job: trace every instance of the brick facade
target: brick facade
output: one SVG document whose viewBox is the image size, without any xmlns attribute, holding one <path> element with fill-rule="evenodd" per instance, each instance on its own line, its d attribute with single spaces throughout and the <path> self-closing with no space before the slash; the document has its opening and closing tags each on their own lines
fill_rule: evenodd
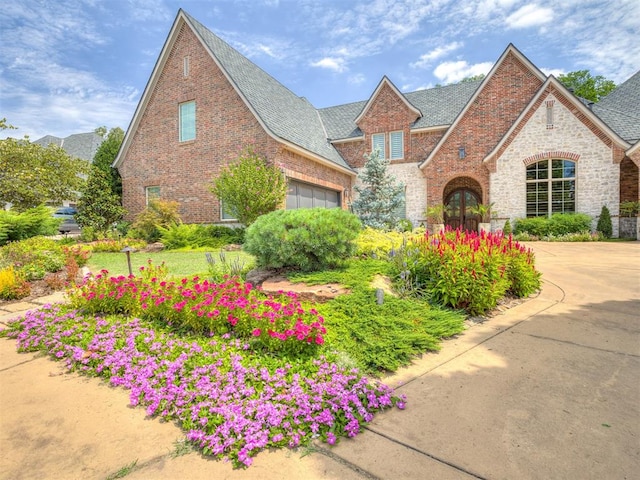
<svg viewBox="0 0 640 480">
<path fill-rule="evenodd" d="M 126 155 L 118 168 L 123 179 L 123 203 L 128 212 L 127 218 L 131 220 L 146 207 L 145 186 L 160 186 L 161 199 L 178 201 L 180 208 L 180 216 L 185 223 L 208 223 L 220 221 L 220 205 L 208 187 L 224 166 L 237 159 L 244 149 L 250 146 L 258 153 L 282 165 L 285 172 L 294 178 L 329 187 L 342 193 L 351 188 L 351 176 L 288 150 L 281 143 L 269 136 L 210 56 L 190 28 L 183 23 L 147 103 Z M 185 142 L 178 142 L 178 111 L 180 102 L 196 101 L 196 140 Z M 184 59 L 189 56 L 189 76 L 184 76 Z"/>
<path fill-rule="evenodd" d="M 385 76 L 358 119 L 354 119 L 363 134 L 361 138 L 335 141 L 333 146 L 351 168 L 358 172 L 365 164 L 365 155 L 372 151 L 372 135 L 385 133 L 385 151 L 390 152 L 389 133 L 403 131 L 403 158 L 390 161 L 389 173 L 405 186 L 406 216 L 416 225 L 424 222 L 426 206 L 444 203 L 451 193 L 462 188 L 473 191 L 483 204 L 493 203 L 497 214 L 493 228 L 526 215 L 526 166 L 545 158 L 560 158 L 576 161 L 576 210 L 597 217 L 603 204 L 612 212 L 616 231 L 619 201 L 639 199 L 638 152 L 627 158 L 623 149 L 585 108 L 579 108 L 555 80 L 543 83 L 542 75 L 516 50 L 510 47 L 452 126 L 428 127 L 412 131 L 419 114 Z M 117 165 L 123 180 L 123 201 L 130 220 L 146 207 L 145 187 L 159 186 L 161 198 L 179 202 L 181 218 L 188 223 L 220 222 L 220 205 L 209 189 L 213 178 L 248 147 L 280 165 L 288 178 L 339 191 L 344 209 L 352 202 L 355 177 L 342 168 L 270 135 L 188 24 L 181 22 L 170 39 L 170 48 L 159 61 L 160 68 L 151 79 L 152 91 L 146 92 L 125 152 Z M 196 101 L 196 139 L 179 143 L 179 104 L 188 101 Z M 553 107 L 553 126 L 548 126 L 547 109 Z M 189 58 L 189 72 L 185 72 L 185 58 Z M 460 158 L 459 148 L 464 148 L 464 158 Z M 428 119 L 429 112 L 421 112 Z"/>
</svg>

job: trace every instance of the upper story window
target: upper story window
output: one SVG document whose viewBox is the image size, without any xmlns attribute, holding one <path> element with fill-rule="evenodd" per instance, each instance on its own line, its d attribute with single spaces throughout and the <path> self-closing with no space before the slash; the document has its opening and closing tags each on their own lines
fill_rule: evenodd
<svg viewBox="0 0 640 480">
<path fill-rule="evenodd" d="M 196 139 L 196 108 L 195 101 L 191 101 L 189 102 L 181 103 L 179 106 L 179 141 L 183 142 Z"/>
<path fill-rule="evenodd" d="M 372 152 L 378 150 L 381 158 L 386 158 L 386 152 L 385 145 L 386 147 L 385 137 L 385 133 L 377 134 L 372 135 Z"/>
<path fill-rule="evenodd" d="M 404 158 L 404 138 L 403 131 L 395 131 L 388 134 L 382 133 L 374 134 L 372 136 L 372 151 L 379 150 L 381 158 L 388 158 L 391 160 Z M 387 155 L 387 135 L 388 135 L 389 151 L 389 155 Z"/>
<path fill-rule="evenodd" d="M 404 158 L 404 150 L 403 131 L 398 131 L 389 133 L 390 155 L 391 160 Z"/>
<path fill-rule="evenodd" d="M 576 163 L 568 160 L 554 159 L 546 159 L 526 167 L 526 217 L 549 216 L 554 213 L 574 213 L 576 205 L 576 183 L 575 179 Z"/>
</svg>

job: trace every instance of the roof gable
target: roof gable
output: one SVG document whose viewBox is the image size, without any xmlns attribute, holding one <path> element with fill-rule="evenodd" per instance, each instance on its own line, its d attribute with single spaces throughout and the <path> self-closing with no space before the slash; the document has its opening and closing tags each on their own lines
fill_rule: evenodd
<svg viewBox="0 0 640 480">
<path fill-rule="evenodd" d="M 469 99 L 465 106 L 459 113 L 453 123 L 429 155 L 418 167 L 423 169 L 437 154 L 441 147 L 445 144 L 474 102 L 480 95 L 496 74 L 496 73 L 509 56 L 513 56 L 534 76 L 542 82 L 546 79 L 545 75 L 516 48 L 513 44 L 509 44 L 501 56 L 491 69 L 489 73 L 482 81 L 480 85 Z"/>
<path fill-rule="evenodd" d="M 631 77 L 602 99 L 592 107 L 594 112 L 621 137 L 627 141 L 633 143 L 640 140 L 640 70 Z"/>
<path fill-rule="evenodd" d="M 362 110 L 354 120 L 355 124 L 358 125 L 367 114 L 371 108 L 372 108 L 382 91 L 385 87 L 390 88 L 393 93 L 397 96 L 410 112 L 414 113 L 418 119 L 422 115 L 421 111 L 413 105 L 385 75 L 381 80 L 367 102 L 363 106 Z"/>
<path fill-rule="evenodd" d="M 534 111 L 541 106 L 545 98 L 551 93 L 564 104 L 569 104 L 574 112 L 574 115 L 579 117 L 587 126 L 597 130 L 622 148 L 627 148 L 628 144 L 603 122 L 586 106 L 582 100 L 574 95 L 559 81 L 551 74 L 540 88 L 537 93 L 523 110 L 517 119 L 496 146 L 483 160 L 484 163 L 489 163 L 496 159 L 509 145 L 515 138 Z"/>
<path fill-rule="evenodd" d="M 114 166 L 119 166 L 131 143 L 133 133 L 137 128 L 159 76 L 163 69 L 182 26 L 187 25 L 194 33 L 211 57 L 263 128 L 271 137 L 302 154 L 340 170 L 353 174 L 352 170 L 333 146 L 329 142 L 318 112 L 306 99 L 296 95 L 271 76 L 233 48 L 184 11 L 180 9 L 165 43 L 131 122 Z"/>
</svg>

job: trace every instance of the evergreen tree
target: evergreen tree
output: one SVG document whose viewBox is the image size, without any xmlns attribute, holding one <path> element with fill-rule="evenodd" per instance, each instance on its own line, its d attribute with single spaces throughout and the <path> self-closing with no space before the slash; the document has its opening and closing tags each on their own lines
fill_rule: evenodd
<svg viewBox="0 0 640 480">
<path fill-rule="evenodd" d="M 111 166 L 117 155 L 124 138 L 124 132 L 119 126 L 111 129 L 98 148 L 93 159 L 93 165 L 106 172 L 109 176 L 112 192 L 121 197 L 122 195 L 122 182 L 118 171 Z M 104 137 L 106 131 L 106 127 L 100 127 L 96 129 L 96 133 L 100 134 Z"/>
<path fill-rule="evenodd" d="M 398 220 L 396 212 L 404 203 L 403 195 L 404 189 L 403 185 L 396 183 L 396 178 L 386 173 L 390 161 L 380 158 L 378 149 L 369 155 L 364 155 L 367 160 L 360 176 L 363 185 L 354 187 L 358 195 L 352 206 L 353 210 L 365 226 L 381 229 L 390 229 L 394 227 Z"/>
<path fill-rule="evenodd" d="M 597 224 L 596 230 L 601 233 L 602 233 L 605 238 L 611 238 L 613 231 L 612 222 L 610 212 L 607 206 L 603 206 Z"/>
<path fill-rule="evenodd" d="M 75 216 L 76 220 L 81 227 L 89 227 L 95 230 L 96 233 L 107 234 L 113 224 L 121 220 L 126 210 L 121 206 L 120 197 L 111 190 L 111 179 L 108 173 L 98 167 L 92 166 L 88 179 L 84 187 L 81 191 L 81 196 L 78 202 L 77 207 L 78 212 Z"/>
</svg>

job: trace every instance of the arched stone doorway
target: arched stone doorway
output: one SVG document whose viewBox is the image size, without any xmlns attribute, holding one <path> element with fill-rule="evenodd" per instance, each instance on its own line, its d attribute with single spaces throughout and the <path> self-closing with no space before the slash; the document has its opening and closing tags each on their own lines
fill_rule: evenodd
<svg viewBox="0 0 640 480">
<path fill-rule="evenodd" d="M 479 216 L 471 213 L 472 209 L 482 202 L 482 189 L 479 183 L 473 179 L 468 177 L 458 177 L 449 182 L 445 187 L 444 191 L 445 219 L 445 224 L 454 229 L 461 227 L 466 230 L 473 231 L 478 231 Z"/>
</svg>

